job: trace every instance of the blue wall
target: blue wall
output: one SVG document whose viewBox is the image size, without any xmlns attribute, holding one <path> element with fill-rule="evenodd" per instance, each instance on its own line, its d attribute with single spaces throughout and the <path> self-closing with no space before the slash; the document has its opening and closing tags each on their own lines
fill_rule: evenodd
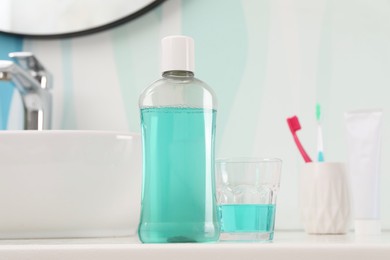
<svg viewBox="0 0 390 260">
<path fill-rule="evenodd" d="M 3 130 L 7 128 L 7 124 L 8 120 L 10 106 L 13 94 L 13 84 L 9 82 L 0 82 L 0 130 Z M 8 60 L 8 52 L 21 51 L 22 49 L 23 41 L 23 37 L 7 35 L 0 33 L 0 60 Z"/>
<path fill-rule="evenodd" d="M 298 198 L 300 173 L 303 162 L 296 148 L 286 123 L 286 118 L 293 115 L 299 116 L 302 127 L 299 135 L 308 153 L 314 158 L 317 144 L 317 124 L 315 116 L 315 106 L 318 101 L 322 108 L 325 157 L 327 161 L 346 162 L 346 145 L 343 113 L 350 110 L 381 107 L 387 114 L 390 109 L 390 2 L 385 0 L 371 1 L 298 0 L 292 1 L 224 0 L 168 0 L 150 12 L 130 22 L 106 31 L 85 36 L 66 39 L 50 40 L 21 39 L 1 36 L 0 40 L 2 59 L 11 50 L 20 49 L 23 41 L 23 50 L 33 52 L 53 75 L 53 129 L 107 130 L 140 132 L 138 98 L 143 89 L 160 76 L 159 67 L 160 38 L 170 34 L 187 34 L 195 39 L 196 76 L 209 84 L 217 94 L 219 103 L 217 121 L 217 157 L 240 157 L 245 156 L 278 157 L 283 159 L 283 172 L 276 225 L 280 229 L 296 229 L 301 227 Z M 382 174 L 381 178 L 383 227 L 390 228 L 390 211 L 389 205 L 390 164 L 384 159 L 390 156 L 390 120 L 384 120 Z M 11 87 L 0 89 L 1 109 L 0 127 L 4 129 L 9 115 L 8 129 L 12 128 L 13 118 L 20 119 L 14 109 L 8 114 L 12 91 Z"/>
</svg>

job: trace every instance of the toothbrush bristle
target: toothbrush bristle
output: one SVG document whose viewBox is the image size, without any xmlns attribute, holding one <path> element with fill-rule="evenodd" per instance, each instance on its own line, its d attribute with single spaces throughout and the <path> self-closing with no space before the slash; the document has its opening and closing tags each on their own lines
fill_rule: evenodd
<svg viewBox="0 0 390 260">
<path fill-rule="evenodd" d="M 316 106 L 316 117 L 317 121 L 320 121 L 321 117 L 321 107 L 319 103 L 317 103 Z"/>
<path fill-rule="evenodd" d="M 291 131 L 294 132 L 295 132 L 301 129 L 301 126 L 297 116 L 292 116 L 294 117 L 287 118 L 287 122 Z"/>
<path fill-rule="evenodd" d="M 319 162 L 324 162 L 324 156 L 322 151 L 319 151 L 318 154 L 318 159 L 317 157 L 318 161 Z"/>
</svg>

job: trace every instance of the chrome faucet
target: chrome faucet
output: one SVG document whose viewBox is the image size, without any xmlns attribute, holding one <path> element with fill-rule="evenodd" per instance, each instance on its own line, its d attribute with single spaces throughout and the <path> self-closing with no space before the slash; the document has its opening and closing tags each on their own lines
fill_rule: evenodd
<svg viewBox="0 0 390 260">
<path fill-rule="evenodd" d="M 24 109 L 24 130 L 43 130 L 51 128 L 52 96 L 51 92 L 52 84 L 52 79 L 51 75 L 36 58 L 31 52 L 13 52 L 8 55 L 15 61 L 0 60 L 0 80 L 10 81 L 14 83 L 21 96 Z"/>
</svg>

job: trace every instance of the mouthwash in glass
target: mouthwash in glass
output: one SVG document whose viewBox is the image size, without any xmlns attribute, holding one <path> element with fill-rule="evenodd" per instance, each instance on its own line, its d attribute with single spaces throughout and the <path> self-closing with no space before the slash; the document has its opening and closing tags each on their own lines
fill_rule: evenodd
<svg viewBox="0 0 390 260">
<path fill-rule="evenodd" d="M 211 242 L 219 240 L 220 230 L 216 200 L 214 176 L 214 164 L 215 156 L 214 151 L 217 103 L 214 92 L 204 83 L 194 77 L 194 44 L 191 38 L 184 36 L 167 36 L 162 41 L 162 79 L 155 82 L 142 93 L 139 102 L 140 106 L 143 144 L 143 178 L 141 215 L 138 232 L 140 240 L 144 243 L 160 243 Z"/>
</svg>

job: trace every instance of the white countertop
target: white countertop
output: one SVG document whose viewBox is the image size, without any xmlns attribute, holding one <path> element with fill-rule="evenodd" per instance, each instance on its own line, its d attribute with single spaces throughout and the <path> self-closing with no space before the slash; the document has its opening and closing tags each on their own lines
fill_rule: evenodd
<svg viewBox="0 0 390 260">
<path fill-rule="evenodd" d="M 353 233 L 346 235 L 307 235 L 301 232 L 275 232 L 274 243 L 225 243 L 195 244 L 191 243 L 185 244 L 141 244 L 136 237 L 119 238 L 73 239 L 19 240 L 0 240 L 0 258 L 9 260 L 18 259 L 53 259 L 60 260 L 64 259 L 101 260 L 105 259 L 110 260 L 135 259 L 139 260 L 160 259 L 173 259 L 188 260 L 197 259 L 206 260 L 210 259 L 215 260 L 221 259 L 226 260 L 262 259 L 277 260 L 281 259 L 296 260 L 323 260 L 327 259 L 336 260 L 340 259 L 345 260 L 390 260 L 390 232 L 383 232 L 381 236 L 361 237 L 355 237 Z"/>
</svg>

